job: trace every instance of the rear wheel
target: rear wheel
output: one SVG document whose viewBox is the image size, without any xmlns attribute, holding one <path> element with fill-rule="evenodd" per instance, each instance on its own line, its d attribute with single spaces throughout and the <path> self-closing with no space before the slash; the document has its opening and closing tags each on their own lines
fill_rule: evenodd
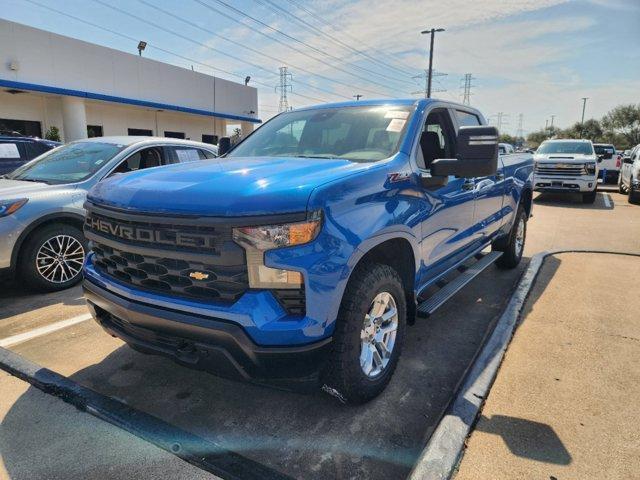
<svg viewBox="0 0 640 480">
<path fill-rule="evenodd" d="M 633 179 L 631 176 L 630 180 L 628 190 L 627 188 L 628 194 L 628 199 L 629 203 L 639 203 L 640 201 L 640 192 L 636 189 L 634 187 Z"/>
<path fill-rule="evenodd" d="M 492 251 L 503 251 L 503 255 L 496 261 L 496 265 L 500 268 L 505 269 L 515 268 L 519 263 L 522 257 L 523 252 L 526 239 L 526 233 L 527 215 L 522 205 L 519 205 L 514 223 L 508 236 L 496 242 L 492 246 Z"/>
<path fill-rule="evenodd" d="M 593 204 L 595 201 L 597 194 L 597 190 L 593 190 L 595 191 L 584 193 L 582 195 L 582 203 L 587 204 Z"/>
<path fill-rule="evenodd" d="M 389 382 L 396 367 L 403 345 L 406 320 L 406 297 L 399 274 L 390 266 L 371 263 L 365 263 L 357 268 L 349 282 L 342 301 L 334 335 L 333 348 L 322 373 L 323 390 L 337 397 L 342 401 L 355 404 L 367 402 L 381 393 Z"/>
<path fill-rule="evenodd" d="M 622 174 L 620 174 L 618 180 L 618 189 L 619 193 L 624 194 L 625 192 L 625 188 L 622 179 Z"/>
<path fill-rule="evenodd" d="M 65 289 L 78 283 L 82 277 L 81 273 L 87 249 L 87 244 L 83 234 L 79 229 L 73 226 L 64 224 L 46 226 L 35 231 L 26 242 L 21 252 L 21 262 L 19 268 L 19 273 L 28 285 L 35 289 L 43 291 L 55 291 Z"/>
</svg>

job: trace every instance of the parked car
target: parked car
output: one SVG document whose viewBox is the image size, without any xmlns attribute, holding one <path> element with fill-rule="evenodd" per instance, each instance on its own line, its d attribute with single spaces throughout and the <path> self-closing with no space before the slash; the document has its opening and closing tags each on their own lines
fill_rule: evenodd
<svg viewBox="0 0 640 480">
<path fill-rule="evenodd" d="M 403 346 L 407 323 L 412 323 L 417 315 L 428 316 L 493 261 L 503 268 L 514 268 L 521 260 L 532 203 L 533 157 L 528 154 L 498 155 L 498 133 L 476 109 L 447 101 L 425 100 L 362 101 L 318 106 L 283 113 L 268 121 L 228 152 L 229 138 L 219 141 L 223 162 L 171 166 L 112 178 L 96 185 L 88 194 L 85 233 L 94 247 L 84 267 L 84 290 L 91 312 L 102 327 L 140 351 L 167 356 L 185 365 L 240 379 L 288 385 L 315 385 L 347 402 L 362 403 L 380 394 L 391 378 Z"/>
<path fill-rule="evenodd" d="M 598 143 L 593 145 L 596 153 L 602 160 L 599 165 L 599 178 L 602 178 L 604 184 L 613 183 L 617 183 L 622 162 L 620 157 L 613 144 L 604 144 Z"/>
<path fill-rule="evenodd" d="M 640 202 L 640 145 L 638 145 L 631 150 L 630 149 L 629 155 L 623 157 L 623 161 L 618 184 L 620 193 L 628 193 L 630 203 L 636 203 Z"/>
<path fill-rule="evenodd" d="M 37 138 L 15 135 L 0 135 L 0 175 L 8 173 L 14 170 L 20 166 L 55 147 L 62 145 L 61 143 Z"/>
<path fill-rule="evenodd" d="M 515 149 L 513 145 L 506 143 L 499 143 L 499 154 L 502 154 L 500 155 L 515 153 Z"/>
<path fill-rule="evenodd" d="M 535 167 L 535 191 L 559 193 L 581 193 L 583 203 L 594 203 L 597 193 L 598 163 L 600 161 L 595 152 L 591 141 L 582 139 L 558 139 L 544 141 L 539 147 L 534 155 Z"/>
<path fill-rule="evenodd" d="M 87 250 L 87 243 L 82 232 L 84 213 L 83 206 L 87 190 L 104 178 L 151 167 L 215 157 L 214 149 L 208 144 L 171 139 L 147 137 L 100 137 L 70 143 L 44 154 L 0 179 L 0 272 L 5 276 L 17 273 L 31 286 L 41 290 L 57 290 L 69 287 L 80 280 L 81 267 Z"/>
</svg>

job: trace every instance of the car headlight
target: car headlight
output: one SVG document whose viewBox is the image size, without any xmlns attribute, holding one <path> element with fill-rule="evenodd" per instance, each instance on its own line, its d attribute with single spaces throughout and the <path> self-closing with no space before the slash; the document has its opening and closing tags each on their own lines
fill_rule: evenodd
<svg viewBox="0 0 640 480">
<path fill-rule="evenodd" d="M 0 200 L 0 217 L 8 216 L 14 213 L 27 203 L 28 199 L 26 197 L 21 199 L 10 200 L 4 201 Z"/>
<path fill-rule="evenodd" d="M 594 163 L 586 163 L 585 165 L 587 173 L 590 174 L 595 174 L 596 168 L 596 164 Z"/>
<path fill-rule="evenodd" d="M 314 212 L 307 221 L 286 224 L 233 228 L 233 239 L 245 249 L 246 253 L 250 288 L 261 288 L 265 289 L 274 288 L 300 288 L 304 282 L 300 272 L 281 269 L 271 268 L 264 265 L 264 252 L 273 249 L 305 244 L 311 242 L 319 233 L 321 226 L 321 212 Z"/>
</svg>

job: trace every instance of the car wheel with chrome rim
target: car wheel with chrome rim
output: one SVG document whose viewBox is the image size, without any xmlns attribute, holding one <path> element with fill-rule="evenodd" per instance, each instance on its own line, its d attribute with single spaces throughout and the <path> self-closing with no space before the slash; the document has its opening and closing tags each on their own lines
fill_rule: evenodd
<svg viewBox="0 0 640 480">
<path fill-rule="evenodd" d="M 44 291 L 51 291 L 62 290 L 78 283 L 82 277 L 82 267 L 87 253 L 87 243 L 82 232 L 74 226 L 65 224 L 54 224 L 45 226 L 34 231 L 29 237 L 21 249 L 19 257 L 20 261 L 19 268 L 22 278 L 33 288 Z"/>
</svg>

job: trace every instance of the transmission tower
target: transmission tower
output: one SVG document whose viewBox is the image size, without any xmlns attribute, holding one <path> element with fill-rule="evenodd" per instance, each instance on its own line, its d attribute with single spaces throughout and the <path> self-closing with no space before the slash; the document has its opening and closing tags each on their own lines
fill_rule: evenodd
<svg viewBox="0 0 640 480">
<path fill-rule="evenodd" d="M 518 126 L 516 134 L 517 139 L 518 138 L 524 138 L 523 121 L 523 115 L 521 112 L 518 116 Z"/>
<path fill-rule="evenodd" d="M 426 98 L 428 98 L 428 70 L 424 70 L 424 73 L 411 77 L 414 79 L 424 79 L 425 83 L 424 90 L 415 91 L 410 93 L 413 95 L 422 95 Z M 432 78 L 435 78 L 448 75 L 447 73 L 432 71 Z M 431 93 L 440 92 L 446 92 L 445 88 L 434 89 L 432 85 Z"/>
<path fill-rule="evenodd" d="M 495 116 L 495 120 L 496 126 L 499 132 L 502 130 L 502 127 L 508 125 L 508 122 L 507 117 L 510 115 L 503 113 L 505 112 L 499 112 L 496 114 L 491 116 L 489 120 L 494 121 Z"/>
<path fill-rule="evenodd" d="M 463 102 L 461 102 L 465 105 L 470 105 L 471 89 L 474 85 L 473 86 L 472 81 L 476 78 L 472 77 L 472 73 L 468 73 L 464 75 L 464 85 Z"/>
<path fill-rule="evenodd" d="M 280 80 L 279 85 L 275 87 L 275 91 L 280 93 L 280 98 L 279 102 L 278 111 L 281 112 L 291 110 L 288 101 L 288 92 L 292 92 L 292 74 L 288 73 L 288 69 L 285 65 L 279 68 Z"/>
</svg>

